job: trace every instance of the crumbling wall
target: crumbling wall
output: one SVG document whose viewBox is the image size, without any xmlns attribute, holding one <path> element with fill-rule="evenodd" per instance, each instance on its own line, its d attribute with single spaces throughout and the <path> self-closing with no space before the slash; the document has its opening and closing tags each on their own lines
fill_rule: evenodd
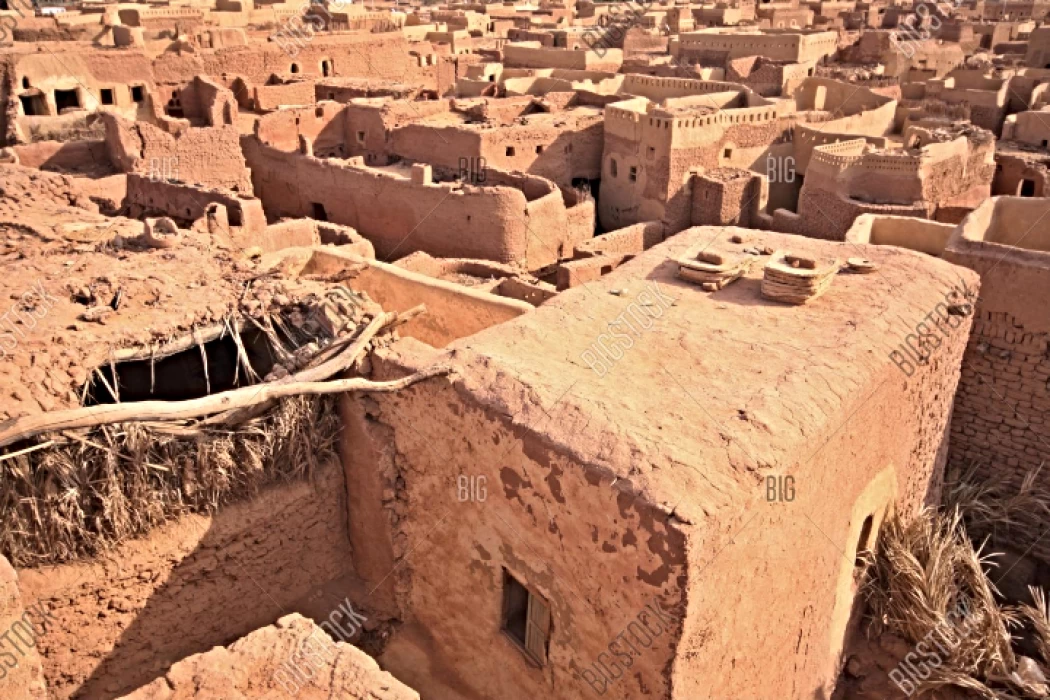
<svg viewBox="0 0 1050 700">
<path fill-rule="evenodd" d="M 97 561 L 19 571 L 26 606 L 44 605 L 53 614 L 49 631 L 38 641 L 49 689 L 55 698 L 120 696 L 153 679 L 178 660 L 225 643 L 294 611 L 321 621 L 349 594 L 344 588 L 324 588 L 353 572 L 347 529 L 346 488 L 342 470 L 336 461 L 318 465 L 311 480 L 270 487 L 249 501 L 227 506 L 210 517 L 190 515 L 157 529 L 147 537 L 123 543 L 112 555 Z"/>
<path fill-rule="evenodd" d="M 322 62 L 328 60 L 331 66 L 330 76 L 338 77 L 361 77 L 420 84 L 432 89 L 438 88 L 441 66 L 452 76 L 444 78 L 450 86 L 455 82 L 454 67 L 448 64 L 424 65 L 418 56 L 411 55 L 409 44 L 400 32 L 367 33 L 326 36 L 315 33 L 308 42 L 277 30 L 274 42 L 246 46 L 225 48 L 202 54 L 199 59 L 207 75 L 219 76 L 225 73 L 239 75 L 254 84 L 265 84 L 272 74 L 285 75 L 293 73 L 310 78 L 323 78 Z M 293 63 L 298 70 L 292 71 Z"/>
<path fill-rule="evenodd" d="M 225 232 L 239 247 L 248 248 L 255 244 L 255 239 L 266 227 L 266 219 L 261 202 L 256 198 L 223 190 L 195 186 L 159 179 L 154 179 L 134 173 L 127 177 L 127 193 L 125 202 L 129 210 L 127 215 L 135 219 L 147 216 L 168 216 L 187 226 L 191 223 L 208 215 L 209 204 L 215 203 L 225 207 L 229 226 Z"/>
<path fill-rule="evenodd" d="M 208 78 L 197 76 L 193 84 L 201 114 L 208 126 L 217 126 L 235 124 L 238 112 L 236 99 L 233 92 Z"/>
<path fill-rule="evenodd" d="M 750 227 L 754 216 L 765 204 L 763 196 L 764 184 L 762 176 L 744 170 L 724 168 L 693 176 L 691 224 L 696 225 L 706 225 Z"/>
<path fill-rule="evenodd" d="M 429 175 L 418 182 L 365 167 L 360 158 L 346 161 L 323 160 L 295 153 L 283 153 L 249 138 L 245 148 L 257 192 L 270 218 L 289 216 L 315 216 L 323 211 L 328 220 L 353 227 L 374 244 L 378 258 L 389 261 L 419 250 L 440 257 L 463 257 L 529 265 L 531 270 L 556 261 L 559 255 L 570 253 L 576 231 L 570 230 L 560 192 L 550 182 L 526 175 L 530 181 L 547 182 L 552 200 L 531 203 L 524 192 L 513 187 L 483 187 L 429 184 Z M 543 232 L 539 244 L 529 230 Z"/>
<path fill-rule="evenodd" d="M 166 675 L 120 700 L 185 700 L 208 697 L 264 698 L 291 697 L 308 688 L 303 697 L 368 698 L 376 700 L 419 700 L 420 695 L 380 668 L 373 658 L 344 640 L 333 640 L 324 629 L 295 613 L 280 618 L 274 625 L 256 630 L 226 647 L 219 647 L 179 661 Z M 340 622 L 356 631 L 362 624 L 354 610 Z M 328 629 L 336 629 L 329 622 Z"/>
<path fill-rule="evenodd" d="M 350 152 L 345 141 L 344 106 L 337 103 L 327 102 L 314 106 L 283 109 L 259 118 L 255 125 L 255 136 L 263 143 L 285 152 L 299 151 L 301 141 L 304 137 L 312 143 L 314 152 L 319 158 L 328 155 L 339 157 L 356 154 Z"/>
<path fill-rule="evenodd" d="M 106 133 L 106 144 L 110 159 L 119 171 L 139 173 L 148 177 L 174 179 L 188 183 L 252 194 L 251 179 L 240 146 L 240 136 L 235 126 L 197 128 L 185 127 L 173 135 L 147 122 L 129 122 L 111 114 L 103 114 Z"/>
</svg>

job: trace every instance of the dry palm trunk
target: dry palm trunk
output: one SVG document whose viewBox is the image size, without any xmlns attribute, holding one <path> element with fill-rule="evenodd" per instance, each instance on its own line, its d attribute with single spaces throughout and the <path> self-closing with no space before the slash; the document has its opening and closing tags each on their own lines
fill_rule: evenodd
<svg viewBox="0 0 1050 700">
<path fill-rule="evenodd" d="M 356 391 L 387 392 L 400 390 L 422 380 L 449 373 L 451 369 L 446 366 L 434 367 L 397 380 L 382 382 L 360 379 L 327 380 L 352 366 L 362 354 L 374 336 L 383 330 L 400 324 L 424 311 L 421 305 L 402 313 L 383 313 L 376 316 L 345 348 L 316 366 L 308 368 L 282 381 L 250 386 L 185 401 L 145 401 L 128 404 L 115 404 L 72 409 L 16 418 L 0 423 L 0 448 L 43 433 L 78 428 L 89 428 L 107 424 L 125 422 L 187 420 L 220 413 L 224 413 L 224 422 L 233 423 L 280 398 L 297 395 L 315 395 Z M 345 340 L 336 342 L 344 346 Z"/>
</svg>

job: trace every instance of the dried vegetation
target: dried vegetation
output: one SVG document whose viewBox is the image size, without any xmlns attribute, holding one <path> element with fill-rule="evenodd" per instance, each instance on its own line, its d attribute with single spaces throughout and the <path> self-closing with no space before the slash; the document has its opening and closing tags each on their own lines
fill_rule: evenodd
<svg viewBox="0 0 1050 700">
<path fill-rule="evenodd" d="M 989 533 L 999 533 L 1034 520 L 1046 523 L 1050 502 L 1034 490 L 1034 473 L 1017 493 L 1006 497 L 999 487 L 976 485 L 965 477 L 951 487 L 943 510 L 927 509 L 906 523 L 894 514 L 887 518 L 868 566 L 863 589 L 869 605 L 872 631 L 876 634 L 888 633 L 905 639 L 914 649 L 924 641 L 920 673 L 929 673 L 916 687 L 918 696 L 949 687 L 965 690 L 970 696 L 997 700 L 1050 697 L 1045 680 L 1046 669 L 1050 667 L 1050 611 L 1044 591 L 1031 588 L 1032 603 L 1011 604 L 1003 601 L 995 585 L 1007 572 L 999 571 L 996 554 L 989 552 Z M 1033 659 L 1020 655 L 1017 644 L 1022 634 L 1041 658 Z M 974 533 L 981 533 L 981 545 L 974 546 Z"/>
</svg>

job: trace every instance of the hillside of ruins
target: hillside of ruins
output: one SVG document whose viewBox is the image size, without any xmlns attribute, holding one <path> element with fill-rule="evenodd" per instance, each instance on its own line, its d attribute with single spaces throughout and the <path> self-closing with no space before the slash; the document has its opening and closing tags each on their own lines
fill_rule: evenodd
<svg viewBox="0 0 1050 700">
<path fill-rule="evenodd" d="M 0 700 L 1015 700 L 1050 699 L 1050 35 L 1050 0 L 136 0 L 0 0 Z"/>
</svg>

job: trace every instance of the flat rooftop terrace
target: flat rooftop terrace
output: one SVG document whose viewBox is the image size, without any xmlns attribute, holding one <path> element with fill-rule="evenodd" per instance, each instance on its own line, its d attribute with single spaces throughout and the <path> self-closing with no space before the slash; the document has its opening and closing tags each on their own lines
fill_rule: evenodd
<svg viewBox="0 0 1050 700">
<path fill-rule="evenodd" d="M 592 283 L 565 291 L 533 312 L 449 345 L 468 391 L 502 414 L 518 415 L 525 426 L 539 425 L 557 449 L 576 455 L 582 463 L 599 464 L 650 492 L 651 501 L 674 504 L 690 493 L 689 503 L 739 503 L 752 493 L 759 474 L 789 467 L 815 449 L 884 384 L 904 379 L 887 355 L 961 280 L 976 289 L 976 274 L 920 253 L 891 247 L 838 243 L 731 227 L 697 227 L 681 232 Z M 677 278 L 675 259 L 701 242 L 724 252 L 762 245 L 825 258 L 867 257 L 879 267 L 873 275 L 839 273 L 827 293 L 801 307 L 767 300 L 759 294 L 765 257 L 758 257 L 747 276 L 712 294 Z M 743 245 L 728 241 L 735 234 L 744 237 Z M 703 515 L 678 511 L 683 520 Z"/>
</svg>

